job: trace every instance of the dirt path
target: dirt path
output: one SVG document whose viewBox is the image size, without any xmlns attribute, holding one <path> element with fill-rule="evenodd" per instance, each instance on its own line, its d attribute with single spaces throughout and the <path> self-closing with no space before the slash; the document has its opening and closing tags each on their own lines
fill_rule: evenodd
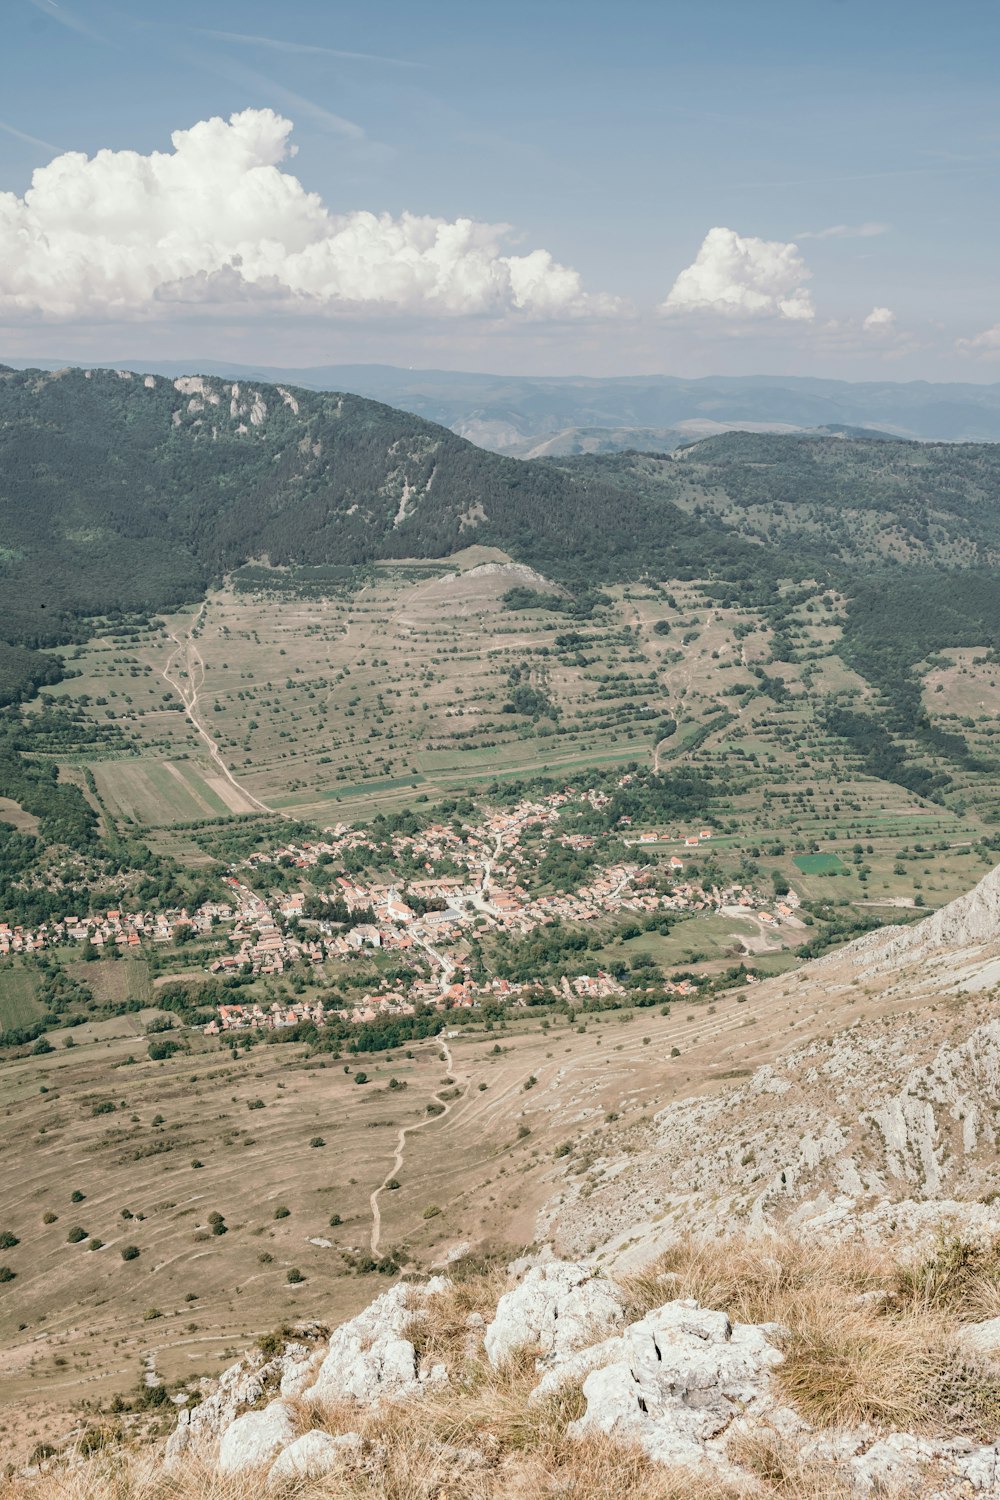
<svg viewBox="0 0 1000 1500">
<path fill-rule="evenodd" d="M 370 1238 L 371 1255 L 377 1255 L 381 1236 L 381 1216 L 378 1200 L 390 1180 L 401 1170 L 407 1135 L 445 1118 L 450 1112 L 455 1101 L 449 1101 L 444 1104 L 442 1114 L 429 1116 L 415 1124 L 401 1128 L 398 1134 L 393 1163 L 379 1187 L 374 1190 L 370 1197 L 370 1205 L 372 1216 L 372 1226 Z M 431 1045 L 442 1048 L 449 1075 L 452 1074 L 453 1063 L 451 1051 L 446 1042 L 436 1037 Z M 440 1089 L 435 1092 L 434 1101 L 440 1103 Z"/>
<path fill-rule="evenodd" d="M 205 680 L 205 665 L 195 643 L 194 633 L 204 616 L 208 601 L 203 601 L 186 635 L 182 637 L 171 631 L 167 633 L 176 646 L 160 674 L 181 699 L 186 717 L 208 748 L 210 757 L 222 776 L 244 798 L 260 811 L 269 813 L 275 811 L 255 796 L 235 778 L 222 756 L 217 742 L 198 715 L 199 691 Z"/>
</svg>

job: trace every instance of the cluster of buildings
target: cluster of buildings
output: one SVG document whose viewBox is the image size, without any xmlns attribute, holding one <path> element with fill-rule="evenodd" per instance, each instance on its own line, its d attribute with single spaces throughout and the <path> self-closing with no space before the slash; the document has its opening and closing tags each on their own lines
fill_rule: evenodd
<svg viewBox="0 0 1000 1500">
<path fill-rule="evenodd" d="M 537 891 L 536 864 L 554 845 L 579 853 L 599 849 L 605 835 L 567 832 L 559 817 L 569 803 L 601 810 L 611 801 L 606 792 L 563 790 L 487 814 L 480 823 L 440 822 L 415 833 L 396 832 L 380 841 L 374 829 L 337 824 L 315 841 L 289 842 L 251 855 L 225 877 L 229 899 L 197 907 L 157 913 L 113 910 L 96 916 L 47 921 L 32 930 L 0 922 L 0 957 L 75 942 L 127 950 L 195 935 L 214 934 L 221 940 L 208 966 L 215 975 L 281 976 L 292 964 L 314 968 L 376 951 L 399 956 L 416 977 L 333 1010 L 317 1000 L 221 1005 L 208 1033 L 293 1026 L 307 1020 L 322 1026 L 330 1016 L 364 1024 L 385 1015 L 411 1015 L 417 1005 L 466 1009 L 494 1002 L 524 1005 L 526 990 L 590 1001 L 623 993 L 622 986 L 605 971 L 565 976 L 555 985 L 540 978 L 519 984 L 498 978 L 475 984 L 464 938 L 491 932 L 520 937 L 556 922 L 583 923 L 611 915 L 710 910 L 747 911 L 771 927 L 792 916 L 794 896 L 763 912 L 753 891 L 739 883 L 709 890 L 683 878 L 684 860 L 678 852 L 652 866 L 641 862 L 640 848 L 671 841 L 684 850 L 703 846 L 712 831 L 629 833 L 629 818 L 615 830 L 635 856 L 604 867 L 595 861 L 585 882 L 571 892 Z M 359 853 L 374 868 L 418 871 L 403 884 L 342 873 L 309 881 L 308 870 L 345 864 L 357 867 Z M 249 869 L 267 882 L 267 868 L 299 869 L 312 889 L 263 895 L 246 883 Z M 686 993 L 691 986 L 681 983 L 662 986 L 669 992 Z M 344 907 L 352 921 L 341 922 Z"/>
<path fill-rule="evenodd" d="M 143 940 L 164 944 L 175 942 L 183 929 L 190 934 L 209 933 L 218 922 L 233 920 L 234 910 L 229 904 L 209 902 L 190 913 L 186 908 L 156 912 L 127 912 L 117 909 L 84 917 L 46 920 L 33 929 L 0 921 L 0 956 L 37 952 L 47 948 L 73 943 L 88 944 L 99 950 L 114 948 L 127 950 L 139 948 Z"/>
</svg>

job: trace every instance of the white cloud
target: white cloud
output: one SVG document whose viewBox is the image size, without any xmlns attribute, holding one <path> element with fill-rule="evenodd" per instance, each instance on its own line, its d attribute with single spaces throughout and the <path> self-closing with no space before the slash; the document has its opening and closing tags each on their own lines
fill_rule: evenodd
<svg viewBox="0 0 1000 1500">
<path fill-rule="evenodd" d="M 886 332 L 892 329 L 895 322 L 895 314 L 885 306 L 875 306 L 863 321 L 862 326 L 866 332 Z"/>
<path fill-rule="evenodd" d="M 816 314 L 809 294 L 804 285 L 811 275 L 794 244 L 741 236 L 731 229 L 716 226 L 708 232 L 693 263 L 680 273 L 660 310 L 669 314 L 704 311 L 735 318 L 773 317 L 796 321 L 811 320 Z"/>
<path fill-rule="evenodd" d="M 336 215 L 281 164 L 296 150 L 289 144 L 292 122 L 269 109 L 249 109 L 223 120 L 218 116 L 172 134 L 173 152 L 100 151 L 91 159 L 78 152 L 65 153 L 36 171 L 25 197 L 0 192 L 0 311 L 51 318 L 164 316 L 177 303 L 255 302 L 321 313 L 384 311 L 440 315 L 515 315 L 540 319 L 606 315 L 621 310 L 615 299 L 585 294 L 579 274 L 539 248 L 523 255 L 507 253 L 508 226 L 461 219 L 451 222 L 431 216 L 378 214 L 359 210 Z"/>
<path fill-rule="evenodd" d="M 1000 323 L 969 339 L 961 338 L 956 341 L 956 346 L 959 352 L 988 357 L 994 357 L 1000 355 Z"/>
<path fill-rule="evenodd" d="M 818 231 L 803 231 L 797 235 L 797 239 L 812 239 L 816 240 L 875 237 L 889 232 L 890 225 L 879 222 L 866 222 L 855 226 L 841 224 L 830 226 Z"/>
</svg>

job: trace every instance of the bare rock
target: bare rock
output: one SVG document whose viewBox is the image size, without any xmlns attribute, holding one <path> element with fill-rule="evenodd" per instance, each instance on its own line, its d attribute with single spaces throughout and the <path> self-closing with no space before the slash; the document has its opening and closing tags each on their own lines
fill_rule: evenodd
<svg viewBox="0 0 1000 1500">
<path fill-rule="evenodd" d="M 732 1326 L 724 1313 L 703 1309 L 691 1298 L 667 1304 L 626 1329 L 621 1339 L 621 1358 L 587 1376 L 583 1389 L 588 1411 L 568 1429 L 575 1438 L 601 1432 L 640 1446 L 654 1461 L 677 1466 L 699 1467 L 708 1464 L 727 1469 L 723 1440 L 737 1418 L 743 1423 L 774 1414 L 778 1408 L 770 1389 L 770 1373 L 784 1358 L 761 1328 L 751 1325 Z M 781 1412 L 783 1427 L 798 1425 L 790 1413 Z"/>
<path fill-rule="evenodd" d="M 228 1368 L 220 1376 L 215 1390 L 202 1401 L 179 1412 L 177 1424 L 166 1444 L 165 1463 L 168 1469 L 175 1467 L 181 1459 L 195 1458 L 213 1465 L 217 1457 L 222 1434 L 247 1408 L 254 1407 L 269 1390 L 277 1389 L 289 1369 L 296 1367 L 310 1355 L 308 1346 L 298 1343 L 288 1343 L 280 1356 L 269 1359 L 257 1351 Z"/>
<path fill-rule="evenodd" d="M 331 1473 L 356 1467 L 361 1455 L 363 1441 L 359 1434 L 351 1433 L 335 1436 L 314 1428 L 294 1441 L 280 1453 L 268 1472 L 267 1481 L 269 1485 L 295 1480 L 320 1478 Z"/>
<path fill-rule="evenodd" d="M 979 1354 L 1000 1354 L 1000 1316 L 986 1321 L 963 1325 L 959 1330 L 959 1338 L 966 1349 Z"/>
<path fill-rule="evenodd" d="M 415 1394 L 423 1388 L 414 1345 L 405 1334 L 411 1319 L 418 1314 L 427 1298 L 448 1285 L 444 1278 L 435 1278 L 423 1287 L 401 1282 L 378 1298 L 358 1316 L 336 1329 L 331 1338 L 326 1356 L 312 1385 L 303 1387 L 301 1391 L 322 1402 L 349 1399 L 371 1403 L 386 1397 L 398 1399 Z M 439 1383 L 443 1372 L 437 1368 L 427 1378 Z"/>
<path fill-rule="evenodd" d="M 231 1476 L 252 1472 L 272 1463 L 275 1457 L 295 1441 L 295 1429 L 292 1419 L 291 1409 L 285 1401 L 279 1399 L 271 1402 L 263 1409 L 249 1412 L 238 1418 L 226 1429 L 221 1438 L 217 1468 L 220 1474 Z"/>
<path fill-rule="evenodd" d="M 588 1264 L 555 1261 L 531 1268 L 518 1285 L 499 1299 L 495 1316 L 486 1331 L 484 1342 L 489 1362 L 497 1368 L 518 1349 L 528 1345 L 538 1350 L 540 1363 L 554 1363 L 592 1341 L 610 1327 L 620 1326 L 624 1319 L 622 1293 L 612 1281 Z"/>
</svg>

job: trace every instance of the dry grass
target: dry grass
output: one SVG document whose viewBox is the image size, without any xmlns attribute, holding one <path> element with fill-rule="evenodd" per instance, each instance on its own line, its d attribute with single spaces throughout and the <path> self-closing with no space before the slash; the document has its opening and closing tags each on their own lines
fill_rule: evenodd
<svg viewBox="0 0 1000 1500">
<path fill-rule="evenodd" d="M 410 1319 L 405 1335 L 413 1342 L 419 1360 L 432 1364 L 442 1362 L 452 1369 L 465 1363 L 469 1357 L 470 1346 L 476 1339 L 475 1331 L 469 1327 L 469 1318 L 478 1313 L 487 1323 L 492 1317 L 499 1298 L 507 1288 L 510 1280 L 504 1265 L 497 1264 L 479 1275 L 469 1276 L 432 1295 L 420 1310 Z"/>
<path fill-rule="evenodd" d="M 922 1261 L 899 1265 L 887 1252 L 849 1247 L 833 1250 L 786 1241 L 681 1243 L 642 1273 L 622 1279 L 631 1319 L 682 1295 L 727 1310 L 733 1320 L 782 1324 L 785 1360 L 774 1376 L 785 1398 L 818 1427 L 871 1423 L 882 1430 L 958 1433 L 980 1440 L 992 1438 L 1000 1424 L 1000 1377 L 961 1353 L 955 1339 L 956 1324 L 996 1303 L 1000 1261 L 997 1253 L 944 1240 Z M 295 1404 L 298 1428 L 361 1433 L 365 1461 L 352 1473 L 291 1486 L 285 1493 L 299 1500 L 667 1500 L 748 1500 L 753 1494 L 780 1500 L 847 1500 L 851 1490 L 829 1467 L 805 1464 L 774 1436 L 763 1432 L 733 1438 L 729 1456 L 747 1475 L 746 1483 L 660 1469 L 635 1448 L 602 1436 L 570 1439 L 567 1428 L 585 1409 L 581 1386 L 569 1383 L 547 1401 L 527 1404 L 537 1378 L 533 1353 L 526 1349 L 497 1371 L 469 1343 L 469 1313 L 488 1319 L 508 1281 L 501 1267 L 488 1261 L 436 1296 L 411 1326 L 425 1358 L 448 1363 L 452 1380 L 418 1399 L 364 1409 L 351 1402 L 323 1406 L 301 1398 Z M 111 1446 L 87 1460 L 59 1468 L 35 1481 L 0 1481 L 1 1500 L 154 1500 L 258 1500 L 261 1476 L 229 1481 L 194 1467 L 167 1477 L 152 1448 Z"/>
<path fill-rule="evenodd" d="M 977 1247 L 953 1236 L 943 1238 L 928 1257 L 899 1264 L 884 1248 L 813 1246 L 793 1241 L 680 1242 L 642 1272 L 624 1279 L 630 1317 L 638 1317 L 671 1297 L 694 1297 L 705 1306 L 725 1309 L 734 1322 L 772 1322 L 783 1326 L 785 1359 L 774 1378 L 791 1404 L 817 1427 L 870 1423 L 879 1428 L 993 1438 L 1000 1413 L 1000 1379 L 992 1368 L 964 1354 L 956 1339 L 956 1324 L 992 1315 L 1000 1302 L 1000 1254 L 995 1247 Z"/>
</svg>

